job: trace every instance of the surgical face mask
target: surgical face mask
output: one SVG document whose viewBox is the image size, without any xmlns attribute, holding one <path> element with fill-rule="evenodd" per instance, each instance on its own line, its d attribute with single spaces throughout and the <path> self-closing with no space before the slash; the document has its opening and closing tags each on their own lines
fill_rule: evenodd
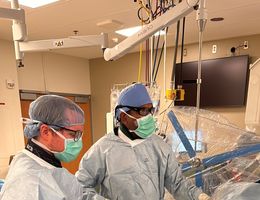
<svg viewBox="0 0 260 200">
<path fill-rule="evenodd" d="M 61 161 L 68 162 L 69 162 L 76 159 L 82 148 L 82 139 L 81 137 L 78 141 L 74 141 L 74 139 L 69 139 L 65 138 L 62 134 L 52 128 L 51 128 L 54 132 L 62 138 L 64 139 L 64 151 L 62 152 L 53 152 L 55 157 Z"/>
<path fill-rule="evenodd" d="M 144 139 L 150 136 L 155 132 L 156 128 L 156 123 L 154 117 L 150 114 L 149 114 L 146 116 L 139 118 L 138 119 L 130 115 L 123 110 L 120 110 L 123 112 L 131 118 L 136 120 L 137 124 L 137 128 L 134 130 L 129 130 L 135 132 L 138 136 Z"/>
</svg>

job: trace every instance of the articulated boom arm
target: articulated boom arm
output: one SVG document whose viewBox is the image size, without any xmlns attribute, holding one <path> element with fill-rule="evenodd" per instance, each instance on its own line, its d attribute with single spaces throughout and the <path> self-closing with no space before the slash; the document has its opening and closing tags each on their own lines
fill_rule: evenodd
<svg viewBox="0 0 260 200">
<path fill-rule="evenodd" d="M 158 31 L 176 22 L 187 15 L 193 11 L 195 6 L 199 4 L 199 0 L 183 0 L 182 2 L 178 4 L 170 10 L 150 23 L 144 26 L 140 31 L 129 37 L 114 47 L 105 49 L 104 54 L 104 59 L 107 61 L 111 60 L 115 60 L 126 54 L 128 51 L 136 45 L 142 42 L 151 36 Z"/>
</svg>

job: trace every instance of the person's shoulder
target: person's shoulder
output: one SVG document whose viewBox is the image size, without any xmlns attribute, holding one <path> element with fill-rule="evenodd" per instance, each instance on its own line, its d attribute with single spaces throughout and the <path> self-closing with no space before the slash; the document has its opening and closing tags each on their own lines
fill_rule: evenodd
<svg viewBox="0 0 260 200">
<path fill-rule="evenodd" d="M 93 146 L 99 146 L 109 144 L 112 142 L 114 142 L 118 140 L 118 136 L 116 136 L 113 132 L 109 132 L 111 133 L 108 133 L 100 138 L 97 142 L 95 142 Z"/>
<path fill-rule="evenodd" d="M 152 134 L 150 138 L 154 141 L 160 144 L 165 144 L 165 142 L 162 137 L 156 134 L 153 134 L 153 136 Z"/>
<path fill-rule="evenodd" d="M 40 165 L 34 160 L 30 157 L 25 154 L 26 153 L 20 152 L 14 157 L 14 158 L 11 163 L 11 169 L 14 168 L 17 170 L 23 171 L 34 170 L 38 170 L 42 169 L 41 165 Z"/>
<path fill-rule="evenodd" d="M 165 142 L 161 136 L 154 134 L 150 137 L 150 138 L 154 146 L 156 146 L 156 148 L 161 150 L 162 151 L 166 153 L 170 153 L 168 152 L 172 151 L 171 146 L 167 143 Z"/>
<path fill-rule="evenodd" d="M 14 171 L 10 171 L 11 175 L 7 177 L 3 193 L 3 199 L 13 199 L 14 194 L 17 195 L 16 200 L 31 199 L 38 199 L 38 196 L 41 194 L 48 196 L 48 195 L 54 197 L 51 199 L 63 199 L 63 193 L 66 193 L 67 197 L 73 196 L 74 193 L 80 194 L 82 193 L 82 189 L 80 185 L 74 176 L 67 171 L 62 168 L 55 168 L 51 169 L 43 167 L 39 169 L 32 169 L 24 171 L 18 174 Z M 70 190 L 66 190 L 66 186 L 69 184 L 70 186 Z M 67 198 L 70 199 L 76 199 L 74 198 Z"/>
<path fill-rule="evenodd" d="M 39 176 L 41 176 L 43 169 L 42 171 L 43 168 L 38 165 L 35 161 L 21 152 L 16 155 L 12 162 L 5 181 L 5 185 L 14 185 L 14 183 L 17 185 L 21 185 L 26 184 L 26 185 L 38 182 Z"/>
<path fill-rule="evenodd" d="M 113 143 L 117 140 L 117 136 L 113 133 L 109 133 L 103 136 L 90 147 L 90 149 L 85 153 L 90 154 L 97 152 L 106 150 L 112 146 L 113 146 Z"/>
</svg>

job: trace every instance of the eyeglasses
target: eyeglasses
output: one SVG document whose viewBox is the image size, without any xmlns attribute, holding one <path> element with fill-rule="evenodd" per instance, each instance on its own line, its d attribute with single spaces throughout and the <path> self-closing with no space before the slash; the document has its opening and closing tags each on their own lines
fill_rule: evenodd
<svg viewBox="0 0 260 200">
<path fill-rule="evenodd" d="M 74 141 L 76 142 L 77 141 L 82 137 L 83 133 L 82 131 L 78 130 L 77 131 L 73 130 L 63 127 L 55 125 L 53 125 L 61 129 L 62 130 L 66 130 L 67 133 L 72 136 Z"/>
<path fill-rule="evenodd" d="M 129 106 L 119 105 L 121 106 L 117 106 L 117 108 L 121 108 L 125 107 L 130 109 L 131 110 L 135 111 L 136 112 L 140 115 L 143 116 L 147 116 L 145 115 L 152 114 L 153 116 L 155 109 L 154 107 L 149 108 L 143 107 L 135 107 Z"/>
</svg>

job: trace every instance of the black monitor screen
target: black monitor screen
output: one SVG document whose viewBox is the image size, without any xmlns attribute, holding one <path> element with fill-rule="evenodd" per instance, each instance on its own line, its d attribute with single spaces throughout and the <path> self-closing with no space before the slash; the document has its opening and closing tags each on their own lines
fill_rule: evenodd
<svg viewBox="0 0 260 200">
<path fill-rule="evenodd" d="M 200 106 L 204 107 L 225 106 L 241 106 L 245 105 L 246 101 L 249 70 L 249 58 L 246 54 L 246 56 L 237 56 L 222 58 L 206 60 L 202 60 L 202 70 L 201 74 L 202 82 L 201 87 Z M 181 84 L 184 90 L 185 88 L 185 101 L 176 101 L 176 105 L 180 105 L 195 106 L 196 102 L 197 84 L 196 85 L 197 76 L 198 62 L 189 62 L 181 64 L 177 64 L 176 69 L 176 87 Z"/>
</svg>

